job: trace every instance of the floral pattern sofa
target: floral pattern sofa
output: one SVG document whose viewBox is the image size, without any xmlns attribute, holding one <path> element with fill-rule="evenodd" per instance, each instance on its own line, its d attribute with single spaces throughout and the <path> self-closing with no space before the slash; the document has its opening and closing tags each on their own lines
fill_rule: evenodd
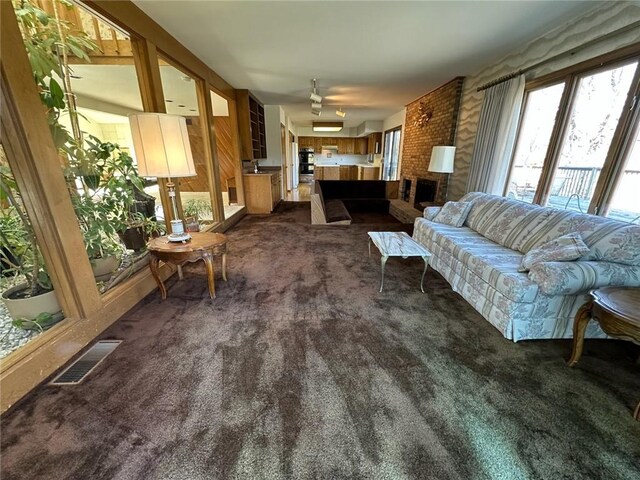
<svg viewBox="0 0 640 480">
<path fill-rule="evenodd" d="M 430 265 L 452 285 L 453 290 L 461 295 L 507 338 L 516 341 L 532 339 L 572 338 L 573 319 L 579 307 L 588 300 L 588 293 L 591 289 L 606 285 L 640 286 L 640 226 L 596 216 L 543 207 L 484 193 L 470 192 L 460 200 L 474 203 L 462 228 L 433 222 L 439 207 L 428 207 L 421 218 L 415 220 L 413 237 L 432 253 Z M 534 264 L 526 274 L 518 271 L 523 255 L 530 250 L 560 236 L 577 231 L 590 249 L 587 254 L 573 262 L 550 262 Z M 587 337 L 602 337 L 606 336 L 595 322 L 591 322 L 587 330 Z"/>
</svg>

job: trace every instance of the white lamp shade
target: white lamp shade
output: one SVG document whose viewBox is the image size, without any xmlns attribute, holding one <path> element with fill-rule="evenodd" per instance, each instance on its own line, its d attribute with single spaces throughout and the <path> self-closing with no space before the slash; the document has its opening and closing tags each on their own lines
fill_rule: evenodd
<svg viewBox="0 0 640 480">
<path fill-rule="evenodd" d="M 142 177 L 185 177 L 198 175 L 195 168 L 188 136 L 188 132 L 185 120 L 182 116 L 156 113 L 129 114 L 129 119 L 139 173 Z"/>
<path fill-rule="evenodd" d="M 440 173 L 452 173 L 454 170 L 454 160 L 456 147 L 452 146 L 433 146 L 432 152 L 428 171 Z"/>
</svg>

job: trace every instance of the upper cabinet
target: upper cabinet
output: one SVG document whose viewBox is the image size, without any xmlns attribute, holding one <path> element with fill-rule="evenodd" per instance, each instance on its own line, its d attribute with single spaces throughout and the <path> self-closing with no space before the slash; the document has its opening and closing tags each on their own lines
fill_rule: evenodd
<svg viewBox="0 0 640 480">
<path fill-rule="evenodd" d="M 255 160 L 267 158 L 265 122 L 264 107 L 261 102 L 246 89 L 236 91 L 237 104 L 241 154 L 242 160 Z"/>
<path fill-rule="evenodd" d="M 338 146 L 338 154 L 349 154 L 364 155 L 372 153 L 381 153 L 382 149 L 382 133 L 378 132 L 365 137 L 318 137 L 300 136 L 298 139 L 299 148 L 313 148 L 316 153 L 320 153 L 323 146 Z"/>
<path fill-rule="evenodd" d="M 368 149 L 367 154 L 380 154 L 382 151 L 382 132 L 371 133 L 368 137 Z"/>
</svg>

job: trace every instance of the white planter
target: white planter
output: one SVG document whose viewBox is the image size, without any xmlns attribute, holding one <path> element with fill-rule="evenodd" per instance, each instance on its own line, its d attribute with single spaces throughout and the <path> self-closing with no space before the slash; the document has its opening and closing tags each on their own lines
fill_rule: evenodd
<svg viewBox="0 0 640 480">
<path fill-rule="evenodd" d="M 120 263 L 120 259 L 114 255 L 109 256 L 97 259 L 91 259 L 91 264 L 95 279 L 104 280 L 108 280 L 112 272 L 113 272 L 119 267 Z"/>
<path fill-rule="evenodd" d="M 45 313 L 56 314 L 62 310 L 53 291 L 48 292 L 34 297 L 19 299 L 13 299 L 7 298 L 13 293 L 27 288 L 27 284 L 21 284 L 5 291 L 2 295 L 2 299 L 6 306 L 13 320 L 21 318 L 32 319 L 41 313 Z"/>
</svg>

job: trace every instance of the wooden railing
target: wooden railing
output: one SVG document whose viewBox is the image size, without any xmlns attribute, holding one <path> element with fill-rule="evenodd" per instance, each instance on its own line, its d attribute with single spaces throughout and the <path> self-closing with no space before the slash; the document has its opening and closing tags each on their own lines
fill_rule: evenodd
<svg viewBox="0 0 640 480">
<path fill-rule="evenodd" d="M 34 4 L 49 14 L 54 15 L 56 10 L 59 17 L 63 20 L 70 22 L 78 31 L 82 31 L 99 46 L 99 51 L 90 52 L 91 63 L 104 64 L 133 64 L 133 56 L 131 43 L 127 35 L 87 11 L 83 8 L 76 5 L 68 7 L 54 0 L 32 0 Z M 80 58 L 70 57 L 70 63 L 84 63 Z"/>
</svg>

